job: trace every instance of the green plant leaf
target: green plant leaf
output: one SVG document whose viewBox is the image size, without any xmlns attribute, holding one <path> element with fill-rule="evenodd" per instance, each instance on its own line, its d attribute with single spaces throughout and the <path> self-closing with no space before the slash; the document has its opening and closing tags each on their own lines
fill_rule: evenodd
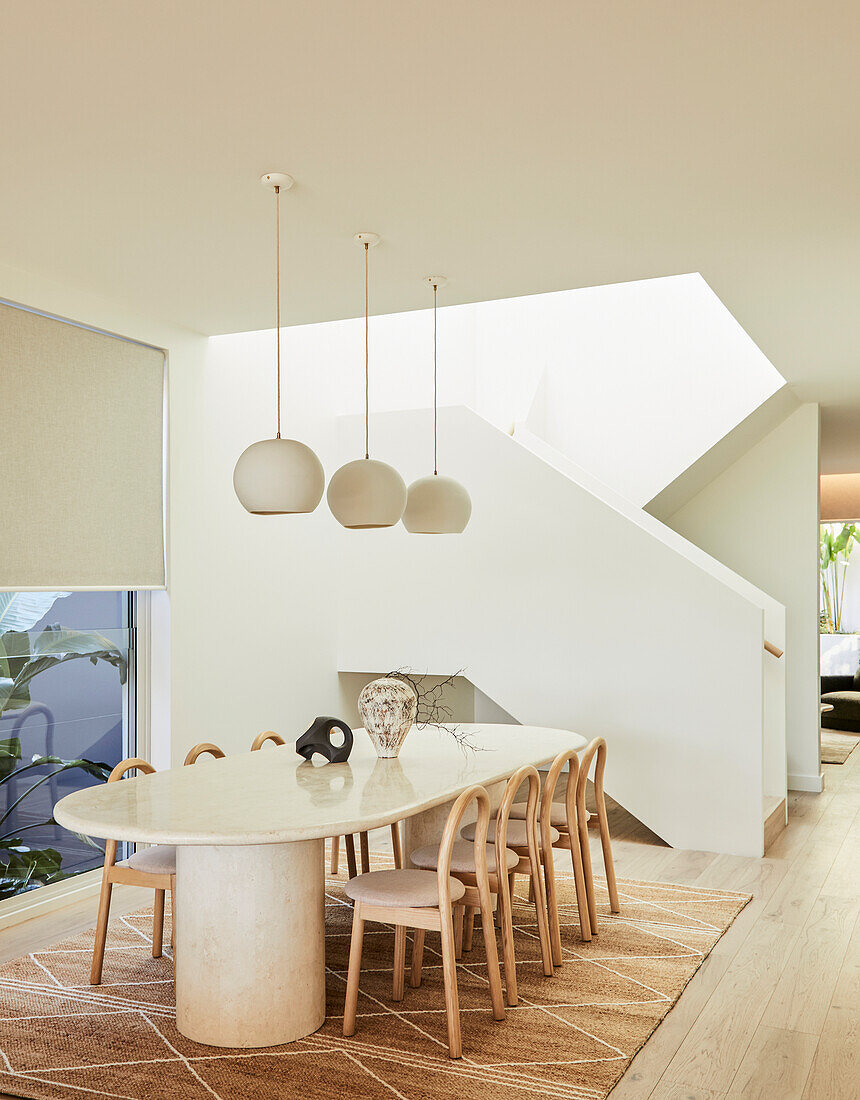
<svg viewBox="0 0 860 1100">
<path fill-rule="evenodd" d="M 19 837 L 0 842 L 0 899 L 13 896 L 32 886 L 43 885 L 68 877 L 62 870 L 62 855 L 53 848 L 34 849 L 22 843 Z"/>
<path fill-rule="evenodd" d="M 10 631 L 28 631 L 46 615 L 57 600 L 69 596 L 70 592 L 0 592 L 0 634 Z"/>
<path fill-rule="evenodd" d="M 11 774 L 15 767 L 16 762 L 21 759 L 21 746 L 20 739 L 16 738 L 11 738 L 0 740 L 0 780 Z"/>
<path fill-rule="evenodd" d="M 101 634 L 71 630 L 55 625 L 45 628 L 33 641 L 31 655 L 19 670 L 10 688 L 8 678 L 0 678 L 0 714 L 6 709 L 20 706 L 31 680 L 43 672 L 69 660 L 87 657 L 94 665 L 101 659 L 117 668 L 121 683 L 125 683 L 127 676 L 127 659 L 117 647 Z"/>
</svg>

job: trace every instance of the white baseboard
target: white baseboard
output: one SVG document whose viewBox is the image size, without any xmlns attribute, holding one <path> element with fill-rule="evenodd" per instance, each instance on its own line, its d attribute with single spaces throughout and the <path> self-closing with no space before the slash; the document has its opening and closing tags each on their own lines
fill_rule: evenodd
<svg viewBox="0 0 860 1100">
<path fill-rule="evenodd" d="M 788 790 L 803 791 L 817 793 L 821 793 L 824 789 L 824 775 L 821 773 L 817 775 L 804 775 L 788 774 Z"/>
</svg>

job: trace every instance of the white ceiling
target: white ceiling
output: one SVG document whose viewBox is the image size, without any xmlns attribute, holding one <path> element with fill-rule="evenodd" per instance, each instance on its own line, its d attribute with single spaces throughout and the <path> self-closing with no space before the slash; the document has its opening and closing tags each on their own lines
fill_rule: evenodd
<svg viewBox="0 0 860 1100">
<path fill-rule="evenodd" d="M 373 310 L 391 312 L 429 304 L 422 276 L 431 271 L 449 275 L 444 302 L 464 302 L 699 271 L 803 400 L 860 405 L 860 222 L 857 105 L 860 100 L 860 5 L 826 0 L 806 5 L 748 0 L 588 4 L 569 0 L 325 0 L 180 0 L 4 2 L 0 38 L 0 260 L 128 302 L 141 312 L 212 334 L 272 325 L 272 197 L 256 181 L 264 170 L 287 170 L 298 182 L 284 198 L 285 323 L 343 318 L 362 311 L 361 254 L 350 238 L 364 228 L 383 234 L 373 257 Z"/>
</svg>

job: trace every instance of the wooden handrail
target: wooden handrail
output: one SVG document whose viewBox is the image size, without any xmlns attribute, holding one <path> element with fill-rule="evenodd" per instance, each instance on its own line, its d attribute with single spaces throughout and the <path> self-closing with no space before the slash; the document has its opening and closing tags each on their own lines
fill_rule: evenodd
<svg viewBox="0 0 860 1100">
<path fill-rule="evenodd" d="M 780 658 L 784 655 L 784 651 L 772 643 L 765 639 L 764 642 L 764 649 L 776 658 Z"/>
</svg>

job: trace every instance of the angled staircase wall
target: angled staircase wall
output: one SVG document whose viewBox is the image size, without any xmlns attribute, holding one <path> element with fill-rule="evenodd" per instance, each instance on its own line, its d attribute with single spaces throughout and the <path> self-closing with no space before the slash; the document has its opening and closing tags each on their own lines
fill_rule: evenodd
<svg viewBox="0 0 860 1100">
<path fill-rule="evenodd" d="M 338 668 L 342 671 L 373 672 L 406 665 L 437 675 L 462 669 L 473 684 L 521 723 L 567 727 L 589 737 L 604 735 L 610 744 L 607 790 L 668 843 L 681 847 L 754 855 L 763 850 L 763 796 L 785 792 L 783 683 L 780 663 L 763 653 L 764 634 L 782 648 L 785 628 L 780 606 L 655 519 L 550 451 L 539 453 L 541 440 L 509 437 L 465 407 L 440 411 L 441 466 L 467 485 L 475 503 L 472 521 L 462 537 L 410 536 L 402 529 L 340 535 Z M 381 414 L 374 422 L 375 454 L 396 464 L 408 479 L 425 474 L 414 442 L 432 431 L 428 410 Z M 363 427 L 359 417 L 341 418 L 343 455 L 355 454 Z"/>
</svg>

